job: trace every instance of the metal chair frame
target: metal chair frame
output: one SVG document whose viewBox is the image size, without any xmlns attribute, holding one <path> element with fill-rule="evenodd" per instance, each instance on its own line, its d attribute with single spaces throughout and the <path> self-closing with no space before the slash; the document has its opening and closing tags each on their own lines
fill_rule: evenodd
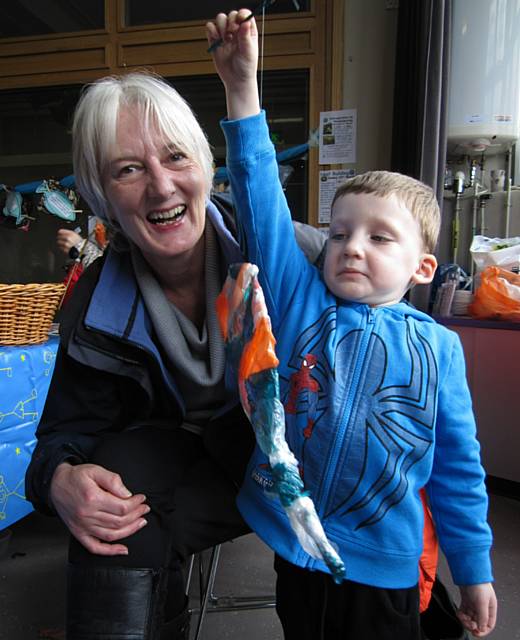
<svg viewBox="0 0 520 640">
<path fill-rule="evenodd" d="M 198 616 L 196 629 L 193 640 L 199 640 L 206 613 L 274 608 L 275 604 L 275 595 L 245 596 L 238 596 L 232 595 L 219 596 L 215 594 L 214 588 L 221 550 L 221 543 L 212 547 L 207 568 L 204 567 L 205 563 L 203 553 L 194 554 L 190 559 L 186 584 L 186 594 L 188 595 L 195 564 L 197 561 L 198 568 L 200 607 L 190 609 L 190 613 Z"/>
</svg>

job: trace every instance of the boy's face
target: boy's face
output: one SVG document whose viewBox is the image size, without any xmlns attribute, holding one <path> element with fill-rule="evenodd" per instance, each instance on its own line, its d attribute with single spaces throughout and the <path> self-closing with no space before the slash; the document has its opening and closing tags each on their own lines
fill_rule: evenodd
<svg viewBox="0 0 520 640">
<path fill-rule="evenodd" d="M 353 194 L 349 193 L 338 199 L 334 205 L 333 209 L 324 267 L 324 279 L 330 291 L 340 298 L 373 306 L 385 306 L 399 302 L 411 284 L 425 284 L 431 282 L 437 265 L 435 257 L 422 251 L 422 242 L 419 224 L 405 206 L 394 194 L 385 198 L 370 194 Z"/>
</svg>

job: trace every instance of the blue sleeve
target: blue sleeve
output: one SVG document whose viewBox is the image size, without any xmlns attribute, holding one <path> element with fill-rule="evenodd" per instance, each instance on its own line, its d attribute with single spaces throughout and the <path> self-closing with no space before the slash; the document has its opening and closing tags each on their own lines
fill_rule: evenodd
<svg viewBox="0 0 520 640">
<path fill-rule="evenodd" d="M 427 488 L 440 545 L 448 561 L 454 582 L 458 585 L 469 585 L 493 581 L 490 555 L 492 536 L 487 520 L 488 501 L 485 483 L 485 474 L 480 461 L 480 448 L 476 435 L 476 428 L 470 393 L 467 383 L 463 350 L 459 338 L 452 332 L 448 332 L 451 339 L 451 359 L 446 376 L 442 379 L 439 393 L 435 451 L 431 478 Z"/>
<path fill-rule="evenodd" d="M 240 120 L 224 120 L 221 124 L 227 142 L 227 168 L 236 209 L 241 247 L 248 260 L 259 267 L 259 277 L 274 328 L 284 315 L 287 305 L 294 304 L 294 297 L 304 286 L 304 277 L 309 277 L 312 269 L 297 244 L 290 213 L 279 179 L 275 150 L 270 138 L 265 113 Z"/>
</svg>

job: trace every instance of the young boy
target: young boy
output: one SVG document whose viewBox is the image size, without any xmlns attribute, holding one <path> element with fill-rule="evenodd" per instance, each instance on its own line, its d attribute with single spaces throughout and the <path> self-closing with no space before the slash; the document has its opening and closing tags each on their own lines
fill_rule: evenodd
<svg viewBox="0 0 520 640">
<path fill-rule="evenodd" d="M 412 178 L 386 172 L 372 172 L 353 178 L 340 187 L 334 199 L 323 276 L 310 266 L 296 244 L 286 201 L 279 183 L 275 154 L 258 100 L 256 80 L 257 38 L 254 20 L 245 21 L 249 10 L 220 15 L 207 26 L 209 43 L 224 39 L 214 52 L 215 65 L 227 91 L 228 119 L 222 123 L 227 142 L 227 162 L 244 248 L 249 261 L 256 263 L 277 342 L 281 391 L 286 413 L 286 434 L 327 535 L 346 565 L 346 581 L 336 586 L 325 564 L 308 556 L 299 545 L 280 504 L 268 492 L 272 482 L 266 458 L 258 449 L 252 457 L 239 498 L 239 508 L 251 527 L 276 551 L 277 605 L 286 640 L 419 640 L 418 565 L 422 544 L 423 509 L 418 491 L 426 487 L 440 542 L 461 593 L 460 619 L 476 638 L 489 634 L 497 618 L 490 559 L 492 536 L 486 521 L 487 499 L 460 343 L 456 335 L 434 322 L 431 317 L 400 301 L 411 285 L 431 283 L 437 264 L 433 253 L 440 225 L 439 209 L 432 190 Z"/>
</svg>

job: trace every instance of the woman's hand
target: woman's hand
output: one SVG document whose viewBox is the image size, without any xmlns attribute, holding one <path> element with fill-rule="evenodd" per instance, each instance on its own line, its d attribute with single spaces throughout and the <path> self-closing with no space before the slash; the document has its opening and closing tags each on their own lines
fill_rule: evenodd
<svg viewBox="0 0 520 640">
<path fill-rule="evenodd" d="M 495 627 L 497 615 L 497 600 L 492 584 L 490 583 L 479 584 L 459 587 L 461 599 L 458 616 L 464 627 L 476 637 L 483 637 L 489 634 Z"/>
<path fill-rule="evenodd" d="M 80 242 L 82 238 L 79 234 L 72 230 L 64 228 L 58 230 L 56 238 L 56 242 L 57 246 L 64 254 L 68 255 L 70 249 Z"/>
<path fill-rule="evenodd" d="M 260 110 L 256 73 L 258 61 L 258 34 L 255 19 L 245 20 L 251 15 L 251 11 L 246 8 L 239 11 L 233 11 L 228 14 L 219 13 L 214 22 L 208 22 L 206 26 L 208 42 L 210 46 L 222 38 L 222 44 L 215 48 L 212 53 L 216 69 L 225 87 L 229 119 L 238 119 L 258 114 Z"/>
<path fill-rule="evenodd" d="M 72 534 L 90 553 L 105 556 L 128 555 L 127 546 L 114 542 L 131 535 L 147 524 L 143 516 L 151 510 L 145 503 L 146 497 L 141 494 L 132 495 L 124 485 L 119 475 L 93 464 L 82 464 L 75 466 L 62 462 L 55 470 L 51 483 L 50 496 L 55 509 Z"/>
</svg>

